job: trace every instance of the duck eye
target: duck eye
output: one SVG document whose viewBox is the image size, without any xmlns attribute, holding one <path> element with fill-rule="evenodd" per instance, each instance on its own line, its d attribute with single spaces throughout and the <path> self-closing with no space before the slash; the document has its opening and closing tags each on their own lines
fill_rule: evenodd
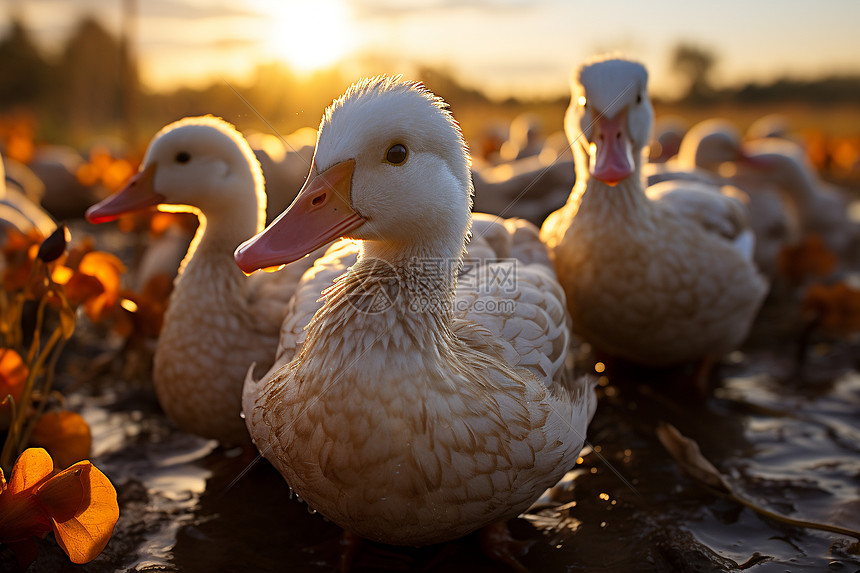
<svg viewBox="0 0 860 573">
<path fill-rule="evenodd" d="M 175 157 L 175 161 L 183 164 L 189 162 L 191 158 L 191 155 L 187 152 L 183 151 L 179 151 Z"/>
<path fill-rule="evenodd" d="M 386 161 L 391 164 L 396 165 L 401 165 L 406 161 L 408 154 L 407 148 L 401 144 L 395 144 L 389 148 L 386 154 Z"/>
</svg>

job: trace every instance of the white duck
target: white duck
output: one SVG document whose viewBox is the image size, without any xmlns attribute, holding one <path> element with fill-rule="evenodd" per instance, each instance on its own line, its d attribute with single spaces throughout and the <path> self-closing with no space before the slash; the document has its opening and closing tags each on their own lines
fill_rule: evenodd
<svg viewBox="0 0 860 573">
<path fill-rule="evenodd" d="M 237 245 L 264 228 L 266 199 L 260 166 L 243 136 L 228 123 L 212 116 L 186 118 L 170 124 L 157 133 L 149 145 L 140 171 L 127 187 L 87 210 L 87 219 L 93 222 L 109 221 L 124 213 L 157 206 L 165 211 L 189 211 L 199 214 L 200 226 L 177 275 L 155 353 L 153 376 L 157 396 L 166 414 L 183 430 L 228 443 L 247 442 L 247 432 L 240 416 L 242 384 L 249 365 L 256 363 L 266 369 L 275 359 L 280 324 L 302 271 L 310 266 L 311 260 L 280 272 L 246 276 L 235 266 L 232 254 Z"/>
<path fill-rule="evenodd" d="M 778 189 L 791 215 L 796 221 L 801 233 L 819 235 L 828 247 L 843 257 L 853 258 L 860 255 L 860 226 L 848 217 L 848 198 L 838 189 L 821 181 L 811 165 L 805 152 L 800 145 L 790 140 L 772 137 L 743 143 L 744 156 L 750 157 L 756 167 L 752 169 L 747 168 L 744 173 L 759 183 L 773 185 Z"/>
<path fill-rule="evenodd" d="M 650 137 L 654 113 L 647 95 L 647 72 L 641 64 L 623 59 L 597 59 L 582 66 L 572 79 L 572 100 L 565 117 L 566 132 L 574 146 L 578 180 L 566 205 L 548 217 L 541 230 L 541 238 L 551 248 L 559 278 L 566 292 L 574 330 L 601 350 L 642 365 L 663 366 L 699 361 L 703 365 L 742 343 L 768 288 L 750 259 L 744 219 L 731 198 L 718 193 L 688 201 L 650 200 L 645 192 L 641 175 L 642 152 Z M 721 205 L 718 212 L 694 208 L 698 205 Z M 676 208 L 680 201 L 687 209 Z M 713 220 L 718 213 L 724 220 Z"/>
<path fill-rule="evenodd" d="M 247 380 L 242 402 L 248 428 L 260 451 L 278 468 L 292 488 L 315 509 L 354 535 L 391 544 L 420 545 L 445 541 L 519 514 L 574 465 L 597 402 L 589 378 L 574 380 L 564 365 L 570 339 L 564 308 L 564 297 L 534 226 L 522 221 L 495 222 L 484 216 L 474 227 L 488 239 L 475 239 L 470 256 L 490 255 L 490 260 L 462 260 L 472 221 L 469 159 L 460 131 L 443 102 L 420 85 L 382 77 L 357 82 L 324 112 L 310 176 L 293 205 L 265 230 L 236 250 L 236 261 L 246 271 L 292 261 L 339 235 L 358 240 L 358 260 L 323 294 L 324 302 L 308 325 L 304 342 L 282 341 L 283 348 L 299 348 L 296 358 L 283 367 L 276 366 L 260 381 Z M 317 298 L 319 290 L 299 287 L 294 304 L 301 307 L 304 294 Z"/>
<path fill-rule="evenodd" d="M 22 233 L 26 233 L 33 229 L 37 230 L 43 237 L 49 236 L 56 228 L 56 224 L 48 213 L 19 187 L 15 184 L 16 182 L 7 175 L 2 156 L 0 156 L 0 243 L 5 242 L 6 236 L 1 229 L 8 228 L 13 228 Z"/>
<path fill-rule="evenodd" d="M 642 172 L 649 186 L 668 180 L 681 180 L 720 184 L 718 176 L 720 165 L 744 159 L 740 145 L 741 135 L 735 126 L 723 119 L 713 118 L 698 123 L 688 130 L 681 141 L 676 155 L 663 163 L 648 162 L 643 165 Z"/>
</svg>

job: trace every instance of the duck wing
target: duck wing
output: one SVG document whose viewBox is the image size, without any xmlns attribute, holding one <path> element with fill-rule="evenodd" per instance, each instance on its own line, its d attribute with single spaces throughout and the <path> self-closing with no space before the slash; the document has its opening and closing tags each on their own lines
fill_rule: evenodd
<svg viewBox="0 0 860 573">
<path fill-rule="evenodd" d="M 738 251 L 751 261 L 755 247 L 755 237 L 749 221 L 748 209 L 743 199 L 744 193 L 735 187 L 727 186 L 721 187 L 704 182 L 673 180 L 658 183 L 647 188 L 646 193 L 650 199 L 658 203 L 662 208 L 674 210 L 682 216 L 695 221 L 710 233 L 719 236 L 732 243 Z"/>
<path fill-rule="evenodd" d="M 477 258 L 478 251 L 470 245 L 458 283 L 455 301 L 455 318 L 482 326 L 495 337 L 502 358 L 509 366 L 525 368 L 548 387 L 562 378 L 568 348 L 571 340 L 564 292 L 558 282 L 545 246 L 539 240 L 537 227 L 521 219 L 497 220 L 476 217 L 472 234 L 494 248 L 491 257 Z M 486 245 L 480 244 L 481 253 L 486 254 Z"/>
</svg>

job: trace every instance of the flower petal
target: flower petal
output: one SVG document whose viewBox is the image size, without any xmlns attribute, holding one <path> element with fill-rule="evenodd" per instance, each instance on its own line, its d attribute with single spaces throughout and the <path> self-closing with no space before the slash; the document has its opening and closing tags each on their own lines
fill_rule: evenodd
<svg viewBox="0 0 860 573">
<path fill-rule="evenodd" d="M 8 494 L 13 495 L 35 487 L 45 480 L 52 474 L 54 467 L 53 460 L 44 448 L 28 448 L 21 454 L 16 462 L 12 471 L 12 475 L 8 485 Z"/>
<path fill-rule="evenodd" d="M 82 509 L 71 517 L 67 517 L 71 503 L 59 503 L 54 507 L 59 511 L 56 515 L 52 513 L 53 527 L 57 542 L 68 555 L 72 562 L 80 564 L 89 562 L 102 551 L 111 537 L 119 514 L 116 491 L 107 477 L 87 460 L 76 464 L 53 478 L 59 480 L 59 486 L 67 488 L 71 499 L 80 486 L 82 491 Z M 37 494 L 41 500 L 42 486 Z"/>
<path fill-rule="evenodd" d="M 36 490 L 35 495 L 42 508 L 50 515 L 52 520 L 63 522 L 73 518 L 78 514 L 84 511 L 89 503 L 89 496 L 85 489 L 85 479 L 84 474 L 89 472 L 89 461 L 85 464 L 77 464 L 59 473 L 44 483 Z"/>
<path fill-rule="evenodd" d="M 85 309 L 88 315 L 94 322 L 98 322 L 107 311 L 116 304 L 121 280 L 121 274 L 127 269 L 116 256 L 109 253 L 98 251 L 93 251 L 84 255 L 77 270 L 78 273 L 97 278 L 102 290 L 87 297 Z"/>
</svg>

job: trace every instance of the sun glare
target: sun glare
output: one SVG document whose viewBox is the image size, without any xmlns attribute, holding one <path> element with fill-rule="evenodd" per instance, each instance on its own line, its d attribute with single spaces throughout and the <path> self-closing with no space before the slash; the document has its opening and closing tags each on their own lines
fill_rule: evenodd
<svg viewBox="0 0 860 573">
<path fill-rule="evenodd" d="M 309 72 L 331 65 L 347 54 L 351 47 L 352 40 L 348 20 L 348 11 L 341 0 L 255 0 L 261 10 L 271 18 L 268 34 L 263 43 L 267 56 L 284 60 L 296 71 Z"/>
</svg>

